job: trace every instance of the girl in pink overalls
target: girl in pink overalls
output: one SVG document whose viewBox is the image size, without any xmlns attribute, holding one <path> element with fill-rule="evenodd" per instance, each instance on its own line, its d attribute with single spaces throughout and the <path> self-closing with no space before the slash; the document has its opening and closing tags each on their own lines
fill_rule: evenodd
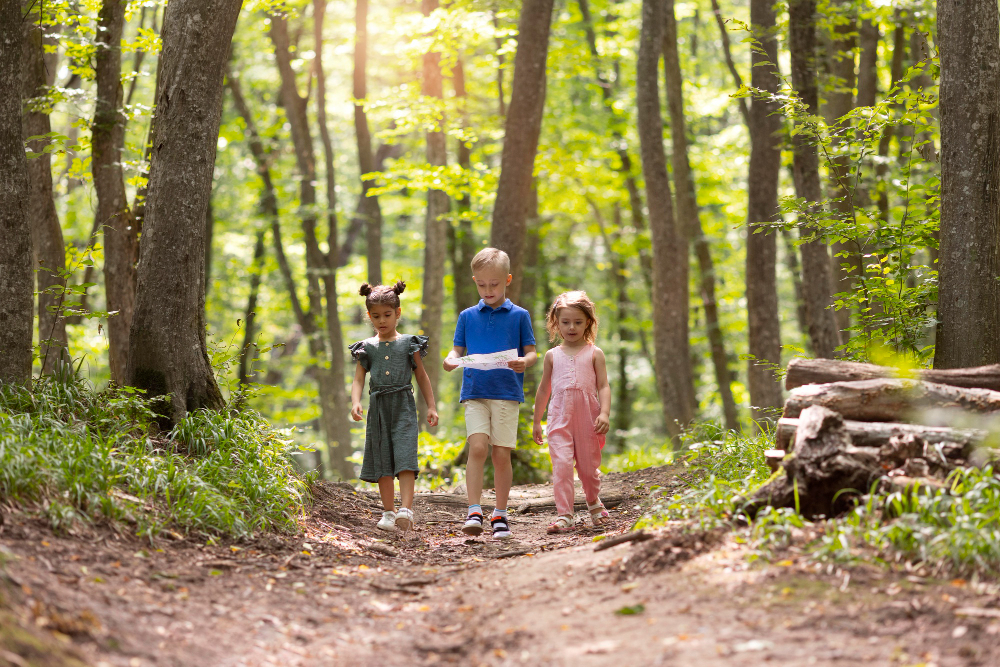
<svg viewBox="0 0 1000 667">
<path fill-rule="evenodd" d="M 603 528 L 611 519 L 599 497 L 601 453 L 609 427 L 611 391 L 608 383 L 605 356 L 601 349 L 594 345 L 598 323 L 594 304 L 583 291 L 561 293 L 548 312 L 546 325 L 551 341 L 562 340 L 561 344 L 549 350 L 544 357 L 543 376 L 535 397 L 533 439 L 540 445 L 545 444 L 541 420 L 551 395 L 547 421 L 553 485 L 558 518 L 546 529 L 550 534 L 571 530 L 574 523 L 574 490 L 573 473 L 574 461 L 583 489 L 594 528 Z"/>
</svg>

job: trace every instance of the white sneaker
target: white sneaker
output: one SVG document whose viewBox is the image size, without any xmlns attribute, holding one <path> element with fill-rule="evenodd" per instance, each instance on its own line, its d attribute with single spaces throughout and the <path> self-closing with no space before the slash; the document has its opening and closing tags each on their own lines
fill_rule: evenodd
<svg viewBox="0 0 1000 667">
<path fill-rule="evenodd" d="M 394 531 L 396 527 L 396 520 L 397 514 L 393 511 L 384 511 L 380 520 L 377 524 L 377 528 L 386 531 Z"/>
<path fill-rule="evenodd" d="M 413 527 L 414 519 L 414 513 L 412 509 L 403 507 L 397 513 L 395 519 L 395 525 L 396 529 L 405 532 Z"/>
</svg>

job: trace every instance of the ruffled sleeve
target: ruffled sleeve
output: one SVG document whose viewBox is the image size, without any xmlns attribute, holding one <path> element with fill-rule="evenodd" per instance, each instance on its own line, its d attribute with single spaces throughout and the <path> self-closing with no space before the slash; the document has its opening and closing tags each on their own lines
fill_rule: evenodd
<svg viewBox="0 0 1000 667">
<path fill-rule="evenodd" d="M 357 362 L 361 364 L 366 371 L 370 371 L 371 367 L 371 361 L 367 352 L 365 341 L 359 341 L 350 345 L 348 349 L 350 350 L 352 358 Z"/>
<path fill-rule="evenodd" d="M 422 358 L 428 354 L 429 339 L 427 336 L 417 335 L 412 335 L 411 337 L 409 354 L 412 367 L 416 368 L 415 356 L 418 352 Z"/>
</svg>

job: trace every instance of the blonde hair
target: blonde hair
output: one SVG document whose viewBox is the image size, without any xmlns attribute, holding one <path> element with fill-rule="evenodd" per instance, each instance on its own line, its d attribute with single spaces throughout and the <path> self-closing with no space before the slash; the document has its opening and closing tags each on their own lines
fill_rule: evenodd
<svg viewBox="0 0 1000 667">
<path fill-rule="evenodd" d="M 491 247 L 487 247 L 477 253 L 471 261 L 471 268 L 474 274 L 478 271 L 487 267 L 501 269 L 505 275 L 509 275 L 510 271 L 510 260 L 507 253 L 499 249 Z"/>
<path fill-rule="evenodd" d="M 562 293 L 557 297 L 547 313 L 546 322 L 546 329 L 549 335 L 550 342 L 554 342 L 560 339 L 558 324 L 559 311 L 564 308 L 576 308 L 583 312 L 587 319 L 588 323 L 583 335 L 585 342 L 594 344 L 599 323 L 596 313 L 596 306 L 584 291 L 571 291 Z"/>
</svg>

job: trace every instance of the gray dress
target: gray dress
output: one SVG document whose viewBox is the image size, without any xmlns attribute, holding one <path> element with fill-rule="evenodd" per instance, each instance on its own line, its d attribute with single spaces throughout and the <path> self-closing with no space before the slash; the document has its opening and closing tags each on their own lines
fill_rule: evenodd
<svg viewBox="0 0 1000 667">
<path fill-rule="evenodd" d="M 397 477 L 401 471 L 418 471 L 418 419 L 411 381 L 416 363 L 413 356 L 418 353 L 423 357 L 427 355 L 428 337 L 400 334 L 395 341 L 383 342 L 377 336 L 348 346 L 352 357 L 370 373 L 370 400 L 367 419 L 365 449 L 360 479 L 370 482 L 377 482 L 379 478 L 387 476 Z"/>
</svg>

